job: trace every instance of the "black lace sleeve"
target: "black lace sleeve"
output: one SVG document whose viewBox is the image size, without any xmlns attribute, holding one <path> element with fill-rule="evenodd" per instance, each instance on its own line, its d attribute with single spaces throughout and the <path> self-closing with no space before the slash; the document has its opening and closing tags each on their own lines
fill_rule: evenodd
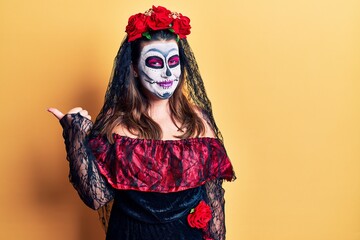
<svg viewBox="0 0 360 240">
<path fill-rule="evenodd" d="M 225 226 L 225 215 L 224 206 L 225 202 L 224 197 L 225 190 L 222 187 L 222 180 L 216 179 L 206 183 L 205 185 L 207 201 L 208 205 L 212 208 L 212 218 L 209 223 L 207 231 L 205 233 L 204 239 L 219 240 L 225 240 L 225 235 L 226 231 Z"/>
<path fill-rule="evenodd" d="M 98 209 L 113 199 L 113 191 L 104 178 L 100 174 L 95 163 L 95 159 L 88 145 L 88 139 L 87 137 L 92 127 L 93 123 L 89 120 L 79 114 L 66 114 L 60 121 L 63 128 L 63 133 L 70 169 L 69 177 L 70 181 L 78 193 L 83 202 L 92 209 Z"/>
</svg>

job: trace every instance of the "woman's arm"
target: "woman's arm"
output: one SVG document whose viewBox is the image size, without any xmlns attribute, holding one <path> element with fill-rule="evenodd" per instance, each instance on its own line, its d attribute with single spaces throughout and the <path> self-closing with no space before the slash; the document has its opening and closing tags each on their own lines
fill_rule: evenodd
<svg viewBox="0 0 360 240">
<path fill-rule="evenodd" d="M 222 187 L 222 180 L 217 179 L 210 181 L 205 184 L 207 203 L 212 209 L 212 218 L 209 223 L 208 228 L 205 234 L 205 239 L 218 240 L 225 240 L 225 235 L 226 231 L 225 224 L 225 212 L 224 207 L 225 203 L 224 196 L 225 191 Z"/>
<path fill-rule="evenodd" d="M 50 110 L 57 118 L 61 118 L 60 122 L 63 128 L 63 133 L 70 169 L 69 177 L 70 181 L 78 193 L 80 197 L 86 205 L 93 209 L 98 209 L 113 199 L 113 191 L 104 178 L 100 174 L 95 163 L 95 158 L 88 145 L 88 141 L 87 137 L 93 125 L 88 116 L 86 111 L 81 109 L 81 111 L 69 111 L 69 113 L 65 115 L 60 114 L 56 115 L 57 112 Z"/>
<path fill-rule="evenodd" d="M 225 240 L 225 235 L 226 231 L 225 226 L 225 214 L 224 210 L 225 204 L 224 195 L 225 191 L 222 187 L 222 180 L 218 179 L 214 179 L 205 183 L 206 199 L 207 204 L 211 207 L 212 213 L 212 218 L 209 223 L 208 227 L 205 231 L 205 235 L 204 239 L 208 240 Z M 202 119 L 205 129 L 203 137 L 208 137 L 215 138 L 216 136 L 213 129 L 210 126 L 210 122 L 208 116 L 203 112 L 199 109 L 196 109 L 198 116 Z"/>
</svg>

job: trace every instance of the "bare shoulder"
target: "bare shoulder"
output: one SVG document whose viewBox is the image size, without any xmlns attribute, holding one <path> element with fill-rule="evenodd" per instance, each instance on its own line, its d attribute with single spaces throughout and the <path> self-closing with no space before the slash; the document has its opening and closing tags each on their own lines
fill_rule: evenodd
<svg viewBox="0 0 360 240">
<path fill-rule="evenodd" d="M 216 137 L 214 132 L 210 126 L 208 120 L 207 116 L 201 111 L 201 109 L 196 106 L 194 106 L 194 108 L 195 112 L 202 121 L 203 125 L 204 123 L 205 130 L 204 134 L 200 137 L 209 137 L 213 138 Z"/>
<path fill-rule="evenodd" d="M 113 133 L 118 134 L 118 135 L 132 138 L 137 138 L 137 136 L 131 133 L 125 126 L 120 124 L 120 125 L 117 126 L 113 129 Z"/>
</svg>

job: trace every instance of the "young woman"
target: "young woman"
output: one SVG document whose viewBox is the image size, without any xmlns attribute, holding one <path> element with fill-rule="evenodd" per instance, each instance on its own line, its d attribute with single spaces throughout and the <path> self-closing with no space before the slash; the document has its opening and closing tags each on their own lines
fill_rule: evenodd
<svg viewBox="0 0 360 240">
<path fill-rule="evenodd" d="M 59 119 L 64 130 L 63 134 L 70 166 L 70 180 L 84 202 L 93 209 L 105 209 L 111 211 L 109 222 L 104 216 L 104 222 L 107 230 L 106 239 L 133 240 L 178 240 L 225 239 L 224 192 L 222 185 L 223 180 L 234 180 L 235 176 L 222 141 L 221 135 L 214 121 L 210 102 L 207 97 L 195 59 L 186 38 L 190 31 L 189 18 L 160 6 L 154 6 L 148 11 L 131 16 L 126 30 L 127 36 L 120 48 L 115 60 L 113 72 L 105 97 L 105 103 L 93 125 L 87 111 L 80 108 L 74 108 L 65 115 L 55 108 L 48 109 Z"/>
</svg>

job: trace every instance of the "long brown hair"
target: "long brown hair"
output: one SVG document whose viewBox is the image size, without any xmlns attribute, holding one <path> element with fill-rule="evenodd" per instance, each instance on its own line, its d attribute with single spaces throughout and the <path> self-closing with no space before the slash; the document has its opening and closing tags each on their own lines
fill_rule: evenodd
<svg viewBox="0 0 360 240">
<path fill-rule="evenodd" d="M 120 100 L 111 111 L 110 116 L 107 120 L 105 125 L 100 133 L 106 135 L 109 141 L 113 143 L 113 133 L 115 128 L 120 125 L 126 128 L 131 134 L 135 135 L 139 138 L 152 139 L 162 139 L 162 131 L 159 125 L 149 116 L 148 112 L 150 105 L 149 101 L 144 93 L 138 80 L 134 76 L 131 70 L 128 76 L 129 77 L 128 84 Z M 189 101 L 189 97 L 186 95 L 184 86 L 186 77 L 186 72 L 182 63 L 184 56 L 180 55 L 180 61 L 182 73 L 180 77 L 178 86 L 169 100 L 170 114 L 172 120 L 181 133 L 175 137 L 180 139 L 192 137 L 198 137 L 205 132 L 205 127 L 202 120 L 199 115 L 200 110 L 196 110 L 196 107 Z M 141 46 L 142 43 L 149 40 L 143 37 L 131 43 L 131 56 L 132 64 L 137 64 L 140 56 Z M 162 31 L 151 32 L 151 40 L 169 40 L 176 39 L 176 35 L 166 30 Z"/>
</svg>

